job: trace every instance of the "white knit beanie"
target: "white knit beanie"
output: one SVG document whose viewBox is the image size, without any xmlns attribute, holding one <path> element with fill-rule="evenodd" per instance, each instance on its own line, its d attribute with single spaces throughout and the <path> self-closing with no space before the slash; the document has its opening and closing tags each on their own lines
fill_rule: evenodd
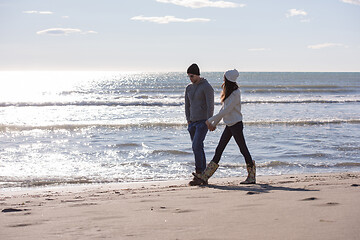
<svg viewBox="0 0 360 240">
<path fill-rule="evenodd" d="M 234 70 L 230 70 L 226 71 L 224 75 L 226 78 L 228 80 L 232 82 L 236 82 L 238 75 L 239 77 L 239 73 L 235 68 Z"/>
</svg>

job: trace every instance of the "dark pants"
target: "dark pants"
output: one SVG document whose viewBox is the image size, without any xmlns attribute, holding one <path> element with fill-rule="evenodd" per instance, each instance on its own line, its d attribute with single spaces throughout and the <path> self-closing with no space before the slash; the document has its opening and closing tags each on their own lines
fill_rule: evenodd
<svg viewBox="0 0 360 240">
<path fill-rule="evenodd" d="M 200 173 L 204 171 L 206 167 L 206 159 L 204 150 L 204 146 L 203 142 L 205 138 L 208 131 L 207 125 L 205 123 L 206 119 L 202 121 L 192 122 L 188 125 L 188 131 L 189 131 L 192 143 L 192 148 L 195 158 L 195 169 L 197 173 Z"/>
<path fill-rule="evenodd" d="M 243 133 L 243 124 L 241 120 L 240 122 L 239 122 L 232 126 L 226 126 L 226 127 L 223 132 L 215 152 L 215 154 L 212 161 L 216 162 L 218 164 L 220 160 L 222 154 L 224 150 L 231 138 L 233 136 L 241 152 L 245 159 L 246 164 L 250 166 L 253 166 L 252 158 L 248 149 L 246 145 L 245 139 Z"/>
</svg>

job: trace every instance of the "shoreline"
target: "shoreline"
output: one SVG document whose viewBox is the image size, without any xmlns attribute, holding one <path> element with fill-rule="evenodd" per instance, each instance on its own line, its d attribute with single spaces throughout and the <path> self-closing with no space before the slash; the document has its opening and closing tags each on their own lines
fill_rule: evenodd
<svg viewBox="0 0 360 240">
<path fill-rule="evenodd" d="M 137 188 L 141 185 L 141 187 L 151 185 L 163 186 L 170 185 L 186 185 L 191 180 L 192 176 L 189 175 L 189 179 L 180 179 L 144 181 L 122 182 L 111 182 L 77 183 L 55 183 L 39 185 L 30 186 L 14 187 L 8 187 L 0 188 L 0 198 L 5 195 L 8 196 L 14 194 L 21 194 L 35 192 L 40 192 L 45 191 L 66 189 L 68 188 L 72 190 L 82 191 L 86 189 L 90 190 L 91 189 L 108 187 L 113 188 Z M 302 177 L 316 175 L 330 175 L 353 174 L 360 174 L 360 171 L 336 171 L 334 172 L 318 172 L 296 173 L 275 174 L 271 175 L 258 175 L 257 179 L 264 181 L 268 178 L 270 179 L 272 178 L 293 177 L 291 176 Z M 212 182 L 216 183 L 224 181 L 233 181 L 237 180 L 240 182 L 242 178 L 246 179 L 246 175 L 242 176 L 230 177 L 211 177 L 210 180 L 209 185 L 213 185 L 210 183 Z"/>
<path fill-rule="evenodd" d="M 0 220 L 0 239 L 93 239 L 105 238 L 114 239 L 285 239 L 340 239 L 359 239 L 360 233 L 360 178 L 360 172 L 345 172 L 341 173 L 317 173 L 268 176 L 258 176 L 256 185 L 239 185 L 243 178 L 211 178 L 207 187 L 191 187 L 187 185 L 188 180 L 180 180 L 126 183 L 91 184 L 71 186 L 51 186 L 15 191 L 0 191 L 0 206 L 2 210 Z"/>
</svg>

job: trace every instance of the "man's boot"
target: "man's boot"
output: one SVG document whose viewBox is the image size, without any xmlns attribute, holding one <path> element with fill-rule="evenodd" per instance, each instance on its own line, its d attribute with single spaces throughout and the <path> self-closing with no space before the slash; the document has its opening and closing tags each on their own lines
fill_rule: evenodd
<svg viewBox="0 0 360 240">
<path fill-rule="evenodd" d="M 197 178 L 194 176 L 193 180 L 192 180 L 188 183 L 190 187 L 191 186 L 198 186 L 203 184 L 202 180 L 198 178 Z M 200 171 L 196 171 L 197 174 L 199 174 L 202 172 Z"/>
<path fill-rule="evenodd" d="M 202 180 L 198 178 L 194 177 L 193 180 L 192 179 L 189 183 L 189 186 L 196 186 L 203 185 L 204 184 Z"/>
</svg>

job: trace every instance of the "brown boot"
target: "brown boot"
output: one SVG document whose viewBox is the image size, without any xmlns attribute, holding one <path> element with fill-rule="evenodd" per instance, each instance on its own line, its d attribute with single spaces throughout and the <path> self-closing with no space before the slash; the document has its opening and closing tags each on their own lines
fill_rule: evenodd
<svg viewBox="0 0 360 240">
<path fill-rule="evenodd" d="M 189 186 L 195 186 L 204 185 L 205 184 L 201 179 L 194 177 L 192 181 L 189 182 Z"/>
<path fill-rule="evenodd" d="M 255 161 L 253 161 L 253 165 L 251 168 L 248 164 L 247 167 L 247 169 L 248 175 L 245 181 L 239 183 L 242 184 L 256 184 L 256 168 Z"/>
<path fill-rule="evenodd" d="M 200 179 L 203 183 L 205 185 L 209 184 L 208 183 L 208 180 L 215 172 L 218 169 L 219 165 L 213 161 L 211 161 L 207 166 L 203 173 L 192 173 L 195 177 L 196 178 Z"/>
</svg>

